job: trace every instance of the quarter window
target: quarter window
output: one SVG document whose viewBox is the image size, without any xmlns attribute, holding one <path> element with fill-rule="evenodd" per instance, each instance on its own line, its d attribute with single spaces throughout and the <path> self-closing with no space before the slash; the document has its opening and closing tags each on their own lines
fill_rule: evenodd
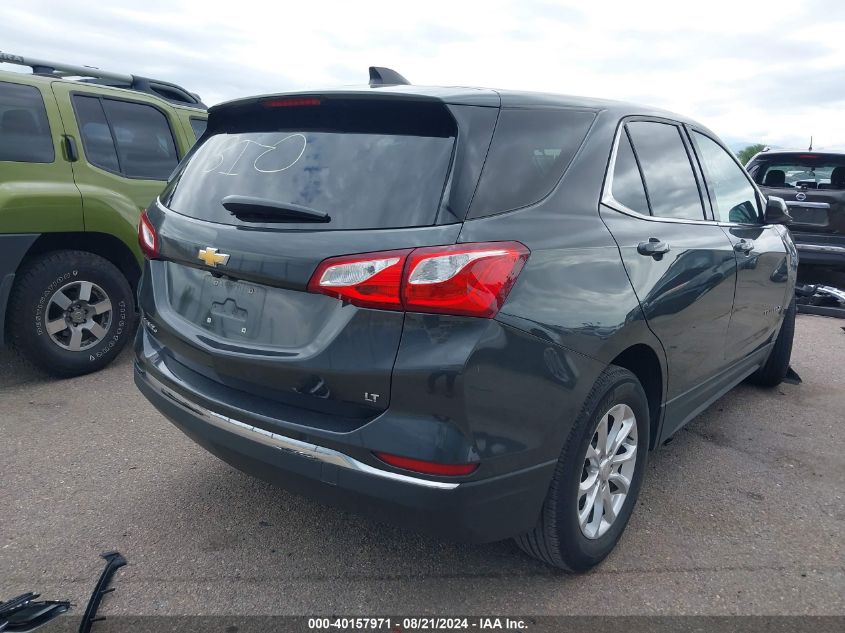
<svg viewBox="0 0 845 633">
<path fill-rule="evenodd" d="M 642 171 L 652 214 L 659 217 L 698 220 L 704 220 L 704 211 L 694 173 L 678 127 L 671 124 L 647 121 L 637 121 L 626 124 Z"/>
<path fill-rule="evenodd" d="M 202 136 L 205 131 L 207 127 L 207 119 L 200 118 L 196 117 L 190 117 L 190 124 L 194 133 L 196 139 L 198 139 Z"/>
<path fill-rule="evenodd" d="M 705 174 L 716 216 L 721 222 L 742 223 L 757 223 L 759 218 L 756 192 L 743 171 L 727 153 L 726 151 L 710 138 L 698 132 L 693 132 Z"/>
<path fill-rule="evenodd" d="M 91 164 L 133 178 L 157 180 L 166 180 L 179 162 L 172 134 L 166 116 L 156 108 L 145 104 L 95 97 L 76 95 L 73 100 L 87 158 Z"/>
<path fill-rule="evenodd" d="M 645 215 L 649 215 L 649 208 L 641 174 L 627 133 L 624 129 L 621 133 L 617 153 L 612 179 L 612 195 L 615 200 L 632 210 Z"/>
<path fill-rule="evenodd" d="M 562 109 L 503 109 L 500 114 L 469 217 L 483 217 L 534 204 L 551 192 L 583 141 L 595 116 L 594 112 Z"/>
<path fill-rule="evenodd" d="M 55 152 L 44 101 L 39 90 L 35 87 L 7 82 L 0 82 L 0 161 L 51 163 L 55 158 Z"/>
</svg>

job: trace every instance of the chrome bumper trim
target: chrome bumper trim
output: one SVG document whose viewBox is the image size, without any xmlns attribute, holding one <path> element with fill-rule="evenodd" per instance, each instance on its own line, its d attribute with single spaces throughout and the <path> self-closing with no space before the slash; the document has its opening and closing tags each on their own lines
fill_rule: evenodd
<svg viewBox="0 0 845 633">
<path fill-rule="evenodd" d="M 425 479 L 382 470 L 359 461 L 341 452 L 314 444 L 279 435 L 212 411 L 177 394 L 149 373 L 145 372 L 143 378 L 156 392 L 202 420 L 220 429 L 268 446 L 339 467 L 364 473 L 370 475 L 413 485 L 442 490 L 455 490 L 460 484 L 458 483 L 433 481 Z"/>
<path fill-rule="evenodd" d="M 845 247 L 811 244 L 796 242 L 795 244 L 796 248 L 800 251 L 831 253 L 838 253 L 845 254 Z"/>
</svg>

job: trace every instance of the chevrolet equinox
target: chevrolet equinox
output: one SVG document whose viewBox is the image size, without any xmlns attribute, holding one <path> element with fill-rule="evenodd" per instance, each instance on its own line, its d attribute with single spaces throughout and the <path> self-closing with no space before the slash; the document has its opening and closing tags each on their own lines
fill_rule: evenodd
<svg viewBox="0 0 845 633">
<path fill-rule="evenodd" d="M 649 453 L 741 380 L 776 386 L 788 370 L 795 318 L 793 295 L 797 263 L 784 200 L 765 197 L 716 135 L 692 120 L 650 108 L 587 98 L 483 89 L 409 86 L 388 69 L 372 69 L 369 87 L 245 98 L 212 107 L 206 132 L 172 175 L 166 189 L 141 217 L 138 238 L 147 258 L 138 297 L 143 316 L 136 340 L 135 382 L 157 409 L 201 446 L 239 469 L 335 504 L 456 539 L 481 542 L 513 537 L 526 553 L 568 571 L 584 571 L 602 560 L 618 541 L 636 503 Z"/>
</svg>

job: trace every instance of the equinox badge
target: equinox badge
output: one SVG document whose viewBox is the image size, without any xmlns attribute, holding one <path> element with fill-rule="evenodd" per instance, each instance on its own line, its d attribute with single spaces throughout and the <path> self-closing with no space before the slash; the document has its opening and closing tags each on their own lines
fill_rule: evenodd
<svg viewBox="0 0 845 633">
<path fill-rule="evenodd" d="M 204 249 L 199 250 L 198 257 L 201 260 L 208 266 L 215 267 L 219 264 L 225 265 L 228 262 L 230 255 L 226 254 L 218 253 L 216 248 L 211 247 L 207 247 Z"/>
</svg>

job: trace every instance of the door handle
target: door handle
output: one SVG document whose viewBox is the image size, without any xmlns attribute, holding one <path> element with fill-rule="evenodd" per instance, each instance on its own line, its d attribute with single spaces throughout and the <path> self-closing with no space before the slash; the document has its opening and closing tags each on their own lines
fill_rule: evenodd
<svg viewBox="0 0 845 633">
<path fill-rule="evenodd" d="M 72 136 L 68 135 L 64 135 L 64 144 L 67 158 L 69 162 L 76 162 L 79 158 L 79 156 L 75 140 Z"/>
<path fill-rule="evenodd" d="M 655 260 L 659 261 L 663 255 L 669 252 L 670 248 L 669 244 L 653 237 L 646 242 L 638 243 L 637 250 L 639 254 L 653 257 Z"/>
<path fill-rule="evenodd" d="M 736 251 L 748 254 L 754 249 L 754 244 L 753 240 L 740 239 L 740 241 L 735 243 L 733 247 L 735 251 Z"/>
</svg>

